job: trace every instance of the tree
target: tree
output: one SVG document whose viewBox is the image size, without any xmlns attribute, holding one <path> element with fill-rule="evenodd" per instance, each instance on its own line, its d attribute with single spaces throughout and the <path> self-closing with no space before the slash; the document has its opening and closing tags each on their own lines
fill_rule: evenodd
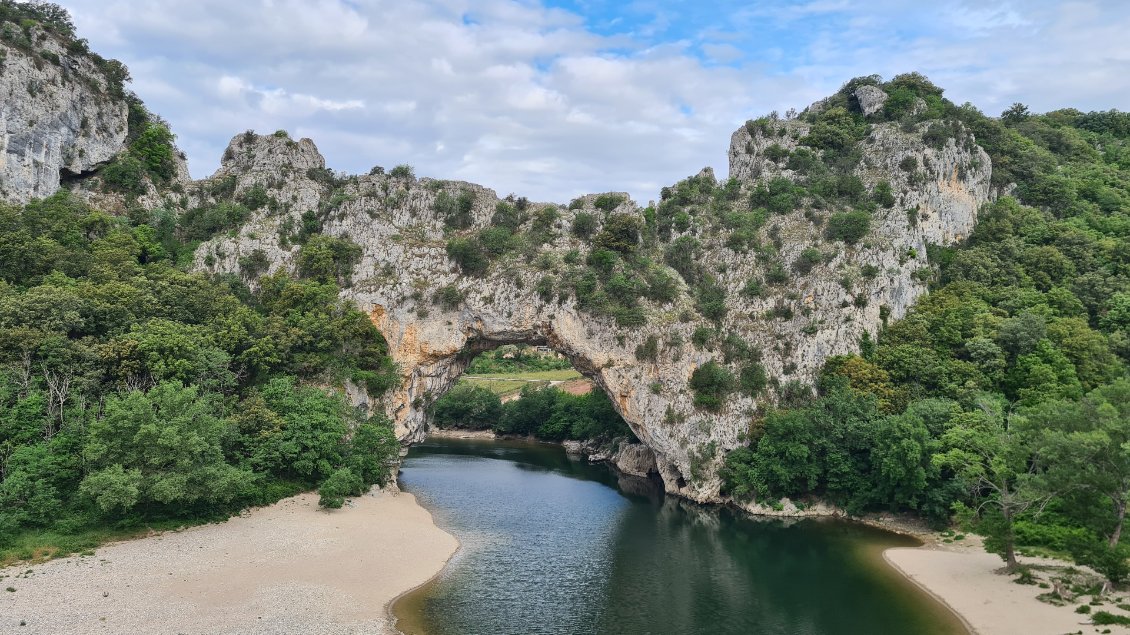
<svg viewBox="0 0 1130 635">
<path fill-rule="evenodd" d="M 1046 402 L 1023 410 L 1029 426 L 1040 434 L 1041 460 L 1046 464 L 1047 480 L 1061 488 L 1086 490 L 1100 495 L 1109 502 L 1112 519 L 1110 526 L 1096 529 L 1105 535 L 1110 548 L 1119 545 L 1130 500 L 1130 380 L 1123 380 L 1094 390 L 1079 401 Z"/>
<path fill-rule="evenodd" d="M 1013 104 L 1001 114 L 1001 119 L 1005 124 L 1013 125 L 1026 120 L 1030 117 L 1030 113 L 1028 107 L 1021 103 L 1017 102 Z"/>
<path fill-rule="evenodd" d="M 253 481 L 251 473 L 226 463 L 222 447 L 230 425 L 218 417 L 219 402 L 213 394 L 201 394 L 196 387 L 185 387 L 177 383 L 164 382 L 147 393 L 135 391 L 107 400 L 104 416 L 90 425 L 90 439 L 85 448 L 92 471 L 79 488 L 106 513 L 124 513 L 139 503 L 165 505 L 218 507 L 230 504 L 248 493 Z"/>
<path fill-rule="evenodd" d="M 488 388 L 470 383 L 459 383 L 432 405 L 433 422 L 439 427 L 444 428 L 451 427 L 477 430 L 488 429 L 497 424 L 502 412 L 502 405 L 498 396 Z"/>
<path fill-rule="evenodd" d="M 176 166 L 174 160 L 173 134 L 163 125 L 155 123 L 149 123 L 144 130 L 130 146 L 130 153 L 139 160 L 147 172 L 157 180 L 167 181 L 175 175 Z"/>
<path fill-rule="evenodd" d="M 319 488 L 319 505 L 326 508 L 335 509 L 341 508 L 344 504 L 345 498 L 351 496 L 357 496 L 363 493 L 364 485 L 361 478 L 356 475 L 350 468 L 344 467 L 336 470 L 325 480 Z"/>
<path fill-rule="evenodd" d="M 281 418 L 281 425 L 257 436 L 251 449 L 251 462 L 257 469 L 266 470 L 276 475 L 315 483 L 327 477 L 342 463 L 346 446 L 345 437 L 354 414 L 340 393 L 328 393 L 312 386 L 297 386 L 294 377 L 274 377 L 260 391 L 267 407 Z"/>
<path fill-rule="evenodd" d="M 976 509 L 982 516 L 982 531 L 986 533 L 985 547 L 1005 559 L 1007 572 L 1015 572 L 1019 566 L 1015 555 L 1016 541 L 1013 524 L 1017 516 L 1032 509 L 1039 509 L 1053 494 L 1036 482 L 1036 464 L 1033 460 L 1032 434 L 1014 417 L 1004 414 L 1001 400 L 984 394 L 977 401 L 977 409 L 960 415 L 953 420 L 951 427 L 942 434 L 943 451 L 935 454 L 932 460 L 936 467 L 952 470 L 977 503 Z"/>
<path fill-rule="evenodd" d="M 390 466 L 395 464 L 401 446 L 393 431 L 392 422 L 383 416 L 375 416 L 354 428 L 348 447 L 348 466 L 361 480 L 366 485 L 376 484 L 383 485 L 390 476 Z"/>
</svg>

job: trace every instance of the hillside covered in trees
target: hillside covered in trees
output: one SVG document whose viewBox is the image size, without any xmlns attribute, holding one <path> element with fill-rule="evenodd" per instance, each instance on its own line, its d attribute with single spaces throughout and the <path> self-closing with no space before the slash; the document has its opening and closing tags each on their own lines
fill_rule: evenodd
<svg viewBox="0 0 1130 635">
<path fill-rule="evenodd" d="M 1035 116 L 1019 103 L 994 120 L 967 106 L 953 106 L 930 84 L 909 85 L 897 81 L 883 86 L 890 94 L 882 115 L 893 117 L 917 96 L 955 122 L 964 123 L 993 159 L 993 183 L 1005 194 L 980 212 L 976 229 L 961 245 L 932 253 L 931 290 L 903 319 L 886 324 L 876 340 L 862 340 L 860 354 L 829 359 L 820 377 L 817 394 L 791 395 L 753 420 L 748 446 L 729 453 L 723 473 L 728 491 L 736 499 L 816 496 L 851 510 L 913 510 L 944 526 L 955 512 L 992 538 L 986 543 L 1013 564 L 1013 545 L 1037 546 L 1072 555 L 1117 580 L 1125 577 L 1128 551 L 1121 539 L 1130 487 L 1130 383 L 1126 379 L 1130 333 L 1130 113 L 1063 110 Z M 835 99 L 847 103 L 853 86 L 879 83 L 877 78 L 861 78 L 848 84 Z"/>
</svg>

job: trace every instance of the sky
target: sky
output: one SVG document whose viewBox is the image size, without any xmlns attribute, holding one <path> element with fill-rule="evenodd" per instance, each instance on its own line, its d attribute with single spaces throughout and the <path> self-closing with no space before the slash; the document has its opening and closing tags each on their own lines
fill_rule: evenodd
<svg viewBox="0 0 1130 635">
<path fill-rule="evenodd" d="M 585 192 L 627 191 L 641 204 L 658 197 L 659 190 L 708 166 L 725 179 L 730 134 L 748 118 L 804 106 L 835 91 L 852 76 L 920 71 L 929 77 L 956 103 L 970 102 L 993 116 L 1019 101 L 1038 113 L 1070 106 L 1084 110 L 1130 110 L 1130 3 L 1123 0 L 998 2 L 993 0 L 870 1 L 818 0 L 792 2 L 579 0 L 61 0 L 94 51 L 128 64 L 134 91 L 170 125 L 196 179 L 213 174 L 231 137 L 248 129 L 312 138 L 333 170 L 364 174 L 374 166 L 413 165 L 417 176 L 463 180 L 543 202 L 565 202 Z"/>
</svg>

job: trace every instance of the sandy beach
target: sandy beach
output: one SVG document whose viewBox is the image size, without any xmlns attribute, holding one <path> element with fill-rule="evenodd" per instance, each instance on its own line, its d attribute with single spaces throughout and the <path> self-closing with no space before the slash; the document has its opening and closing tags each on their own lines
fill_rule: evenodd
<svg viewBox="0 0 1130 635">
<path fill-rule="evenodd" d="M 53 635 L 101 633 L 114 634 L 351 634 L 392 633 L 386 606 L 398 595 L 420 585 L 439 572 L 459 545 L 455 538 L 435 526 L 429 513 L 409 494 L 376 490 L 335 511 L 319 510 L 316 494 L 305 494 L 250 511 L 228 521 L 105 546 L 90 556 L 75 556 L 43 563 L 0 569 L 0 586 L 16 589 L 0 594 L 0 633 Z"/>
<path fill-rule="evenodd" d="M 1000 557 L 980 550 L 978 540 L 965 548 L 933 545 L 917 548 L 895 548 L 884 551 L 886 561 L 958 614 L 975 635 L 1062 635 L 1068 633 L 1130 633 L 1130 629 L 1118 626 L 1096 626 L 1089 624 L 1089 616 L 1075 613 L 1075 607 L 1090 602 L 1091 596 L 1082 596 L 1063 606 L 1057 606 L 1038 600 L 1036 596 L 1049 591 L 1038 586 L 1016 584 L 1012 577 L 994 573 L 1004 565 Z M 1020 562 L 1041 568 L 1064 567 L 1069 563 L 1037 558 L 1020 558 Z M 1104 604 L 1092 608 L 1120 614 L 1125 613 L 1111 605 L 1116 601 L 1109 597 Z"/>
</svg>

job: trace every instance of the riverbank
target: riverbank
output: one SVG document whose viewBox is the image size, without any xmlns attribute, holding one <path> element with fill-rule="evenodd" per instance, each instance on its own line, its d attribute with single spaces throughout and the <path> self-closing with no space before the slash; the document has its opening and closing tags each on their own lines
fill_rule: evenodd
<svg viewBox="0 0 1130 635">
<path fill-rule="evenodd" d="M 0 587 L 10 588 L 0 595 L 0 631 L 31 635 L 105 633 L 312 633 L 321 634 L 392 633 L 386 606 L 401 594 L 428 581 L 441 570 L 458 546 L 456 539 L 439 528 L 411 494 L 378 490 L 350 500 L 342 510 L 319 510 L 315 493 L 304 494 L 246 512 L 227 521 L 105 546 L 88 556 L 74 556 L 35 565 L 19 565 L 0 570 Z"/>
<path fill-rule="evenodd" d="M 1033 584 L 1018 584 L 1015 577 L 997 573 L 1004 564 L 999 556 L 985 552 L 978 537 L 971 536 L 961 544 L 928 543 L 919 548 L 894 548 L 885 550 L 883 556 L 887 563 L 959 616 L 974 635 L 1061 635 L 1069 633 L 1130 633 L 1130 628 L 1114 625 L 1098 626 L 1090 624 L 1090 615 L 1076 613 L 1076 607 L 1090 604 L 1093 596 L 1081 595 L 1058 606 L 1036 598 L 1052 591 L 1052 580 L 1080 570 L 1069 563 L 1045 558 L 1020 557 L 1021 563 L 1029 566 L 1036 579 Z M 1127 603 L 1124 592 L 1102 598 L 1102 604 L 1090 607 L 1092 612 L 1104 611 L 1119 615 L 1128 615 L 1115 605 Z"/>
</svg>

